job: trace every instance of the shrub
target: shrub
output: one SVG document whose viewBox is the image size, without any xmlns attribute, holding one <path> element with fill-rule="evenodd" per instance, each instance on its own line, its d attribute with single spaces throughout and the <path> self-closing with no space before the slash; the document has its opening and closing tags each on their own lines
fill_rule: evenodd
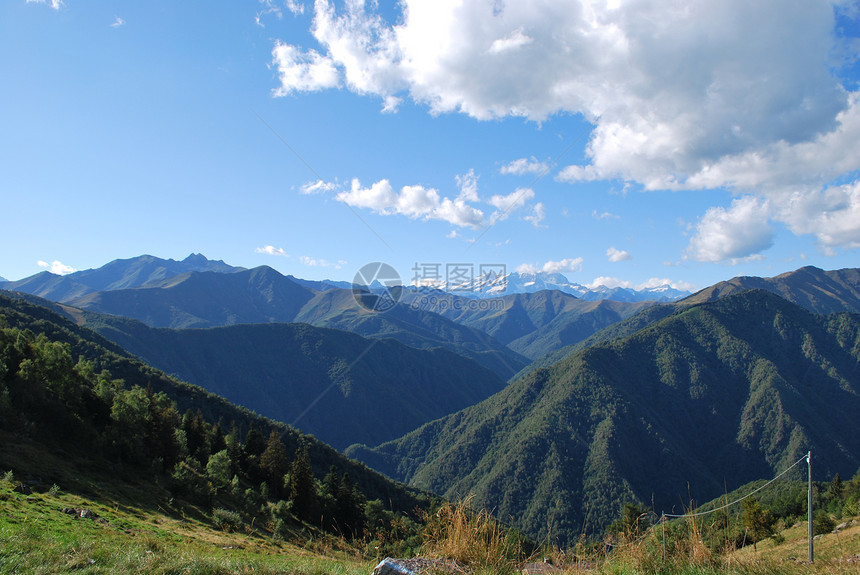
<svg viewBox="0 0 860 575">
<path fill-rule="evenodd" d="M 835 522 L 827 513 L 818 513 L 813 520 L 813 534 L 816 535 L 831 533 L 835 527 Z"/>
<path fill-rule="evenodd" d="M 242 526 L 243 522 L 240 515 L 236 512 L 221 508 L 218 508 L 213 511 L 213 521 L 217 528 L 227 531 L 232 531 L 237 529 Z"/>
</svg>

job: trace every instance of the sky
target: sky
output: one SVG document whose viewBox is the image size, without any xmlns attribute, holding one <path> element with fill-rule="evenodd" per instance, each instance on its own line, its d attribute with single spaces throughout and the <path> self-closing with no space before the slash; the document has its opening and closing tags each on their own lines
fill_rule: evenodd
<svg viewBox="0 0 860 575">
<path fill-rule="evenodd" d="M 349 280 L 367 262 L 387 262 L 408 282 L 433 265 L 505 265 L 507 270 L 561 272 L 575 283 L 639 288 L 664 284 L 692 291 L 741 274 L 768 277 L 811 264 L 826 270 L 860 266 L 860 7 L 857 2 L 810 0 L 635 0 L 404 0 L 397 2 L 266 0 L 191 2 L 160 1 L 5 0 L 0 7 L 0 197 L 3 206 L 0 275 L 13 281 L 46 270 L 65 274 L 144 254 L 179 260 L 194 252 L 244 268 L 266 265 L 301 278 Z"/>
</svg>

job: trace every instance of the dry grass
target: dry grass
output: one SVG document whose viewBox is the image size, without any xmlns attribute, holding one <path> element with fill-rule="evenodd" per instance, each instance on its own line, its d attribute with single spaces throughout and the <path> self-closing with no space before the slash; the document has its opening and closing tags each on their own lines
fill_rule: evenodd
<svg viewBox="0 0 860 575">
<path fill-rule="evenodd" d="M 491 573 L 500 575 L 517 572 L 526 558 L 521 538 L 514 532 L 503 528 L 487 511 L 472 511 L 468 500 L 459 504 L 446 503 L 435 513 L 428 516 L 424 535 L 425 541 L 422 550 L 426 556 L 453 560 L 467 567 L 474 573 Z"/>
</svg>

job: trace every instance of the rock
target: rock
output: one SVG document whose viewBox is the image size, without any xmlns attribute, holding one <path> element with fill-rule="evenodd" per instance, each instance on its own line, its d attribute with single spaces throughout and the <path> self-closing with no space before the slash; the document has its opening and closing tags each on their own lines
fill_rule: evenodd
<svg viewBox="0 0 860 575">
<path fill-rule="evenodd" d="M 99 516 L 95 513 L 87 509 L 81 509 L 79 513 L 79 516 L 84 519 L 91 519 L 96 520 Z"/>
<path fill-rule="evenodd" d="M 373 575 L 429 575 L 446 574 L 453 575 L 466 573 L 465 569 L 454 561 L 447 561 L 439 559 L 418 558 L 408 559 L 403 559 L 385 558 L 374 568 Z"/>
<path fill-rule="evenodd" d="M 72 515 L 77 515 L 78 511 L 77 510 L 73 508 L 66 507 L 62 509 L 62 513 Z"/>
<path fill-rule="evenodd" d="M 542 575 L 560 572 L 559 568 L 552 564 L 547 562 L 541 562 L 539 563 L 526 563 L 521 571 L 523 575 Z"/>
</svg>

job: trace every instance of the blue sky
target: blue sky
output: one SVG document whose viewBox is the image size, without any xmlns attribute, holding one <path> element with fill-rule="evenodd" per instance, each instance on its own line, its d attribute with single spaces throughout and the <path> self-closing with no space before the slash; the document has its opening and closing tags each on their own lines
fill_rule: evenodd
<svg viewBox="0 0 860 575">
<path fill-rule="evenodd" d="M 508 269 L 560 271 L 574 282 L 638 287 L 662 282 L 693 290 L 738 275 L 770 276 L 810 264 L 826 269 L 857 267 L 860 242 L 860 120 L 858 3 L 715 0 L 692 3 L 600 1 L 405 0 L 399 3 L 260 1 L 198 3 L 153 1 L 10 0 L 0 5 L 0 188 L 4 209 L 0 276 L 17 280 L 46 269 L 60 272 L 98 267 L 111 260 L 149 254 L 178 260 L 193 252 L 248 268 L 265 264 L 303 278 L 349 280 L 365 262 L 386 261 L 407 278 L 415 263 L 507 264 Z"/>
</svg>

